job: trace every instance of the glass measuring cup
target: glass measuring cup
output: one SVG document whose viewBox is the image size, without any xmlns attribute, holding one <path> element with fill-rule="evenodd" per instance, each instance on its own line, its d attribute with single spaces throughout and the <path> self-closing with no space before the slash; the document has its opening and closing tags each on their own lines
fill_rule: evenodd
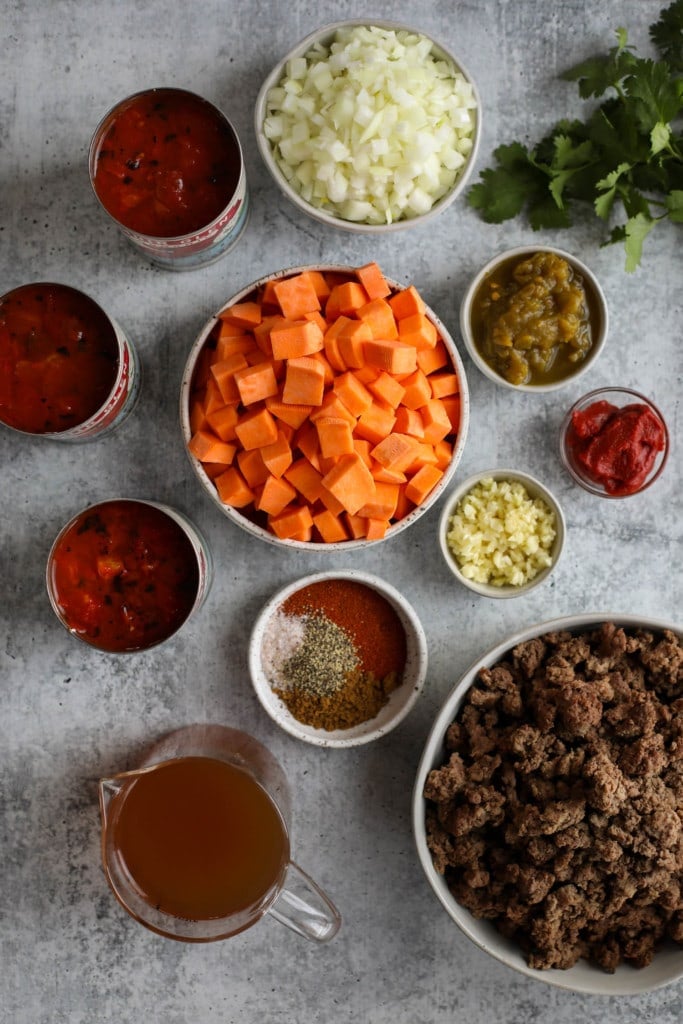
<svg viewBox="0 0 683 1024">
<path fill-rule="evenodd" d="M 99 793 L 102 822 L 101 850 L 105 875 L 118 901 L 137 921 L 165 937 L 196 942 L 228 938 L 251 926 L 267 913 L 307 939 L 324 943 L 334 937 L 342 923 L 337 909 L 318 885 L 289 858 L 290 792 L 281 765 L 260 742 L 237 729 L 216 725 L 192 725 L 168 734 L 152 747 L 138 769 L 99 780 Z"/>
</svg>

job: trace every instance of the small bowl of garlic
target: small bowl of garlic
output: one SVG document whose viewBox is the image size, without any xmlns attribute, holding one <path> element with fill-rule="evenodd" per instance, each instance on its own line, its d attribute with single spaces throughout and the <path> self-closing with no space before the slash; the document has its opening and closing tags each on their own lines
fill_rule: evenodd
<svg viewBox="0 0 683 1024">
<path fill-rule="evenodd" d="M 464 480 L 447 498 L 439 523 L 439 543 L 447 566 L 460 583 L 481 596 L 496 598 L 511 598 L 527 593 L 547 580 L 559 561 L 565 541 L 565 521 L 561 507 L 550 490 L 532 475 L 506 468 L 480 472 Z"/>
<path fill-rule="evenodd" d="M 296 207 L 323 224 L 350 232 L 383 233 L 419 225 L 443 211 L 462 192 L 474 166 L 481 133 L 481 105 L 476 87 L 462 63 L 431 37 L 393 21 L 336 21 L 303 38 L 273 69 L 259 90 L 255 110 L 255 130 L 259 151 L 276 184 Z"/>
</svg>

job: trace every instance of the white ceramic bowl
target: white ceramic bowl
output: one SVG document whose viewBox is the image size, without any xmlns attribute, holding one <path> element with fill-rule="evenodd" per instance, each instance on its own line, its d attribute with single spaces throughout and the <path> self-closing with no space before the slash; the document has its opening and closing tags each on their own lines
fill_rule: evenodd
<svg viewBox="0 0 683 1024">
<path fill-rule="evenodd" d="M 302 39 L 273 69 L 263 83 L 257 97 L 254 119 L 257 145 L 266 166 L 277 185 L 289 200 L 299 209 L 319 222 L 330 227 L 357 233 L 384 234 L 422 225 L 444 211 L 464 189 L 474 167 L 481 136 L 481 102 L 473 79 L 460 60 L 452 54 L 440 43 L 425 33 L 395 21 L 378 19 L 357 19 L 327 24 Z M 268 92 L 283 79 L 287 63 L 292 59 L 304 56 L 315 44 L 330 45 L 338 30 L 363 25 L 392 30 L 405 30 L 431 39 L 435 56 L 450 62 L 470 84 L 477 104 L 472 146 L 461 172 L 450 191 L 433 205 L 429 211 L 421 215 L 399 220 L 389 224 L 371 224 L 346 220 L 328 213 L 306 201 L 289 183 L 274 158 L 271 144 L 264 134 L 263 125 L 266 114 L 266 100 Z"/>
<path fill-rule="evenodd" d="M 534 393 L 546 393 L 560 389 L 575 381 L 593 365 L 603 348 L 608 333 L 608 308 L 604 293 L 595 275 L 580 259 L 562 249 L 545 245 L 530 245 L 510 249 L 500 253 L 487 262 L 468 285 L 460 307 L 460 332 L 469 355 L 479 370 L 495 383 L 513 390 Z M 472 307 L 474 298 L 485 279 L 502 263 L 517 256 L 520 260 L 542 252 L 552 253 L 566 260 L 583 279 L 592 309 L 591 323 L 593 338 L 592 346 L 585 358 L 576 365 L 576 369 L 559 380 L 542 384 L 513 384 L 496 371 L 482 356 L 475 342 L 472 324 Z"/>
<path fill-rule="evenodd" d="M 442 906 L 460 929 L 476 946 L 502 963 L 533 979 L 565 990 L 605 996 L 633 995 L 653 990 L 683 978 L 683 950 L 672 945 L 658 951 L 649 967 L 637 969 L 621 964 L 612 975 L 582 960 L 567 970 L 537 970 L 528 966 L 518 946 L 501 935 L 490 922 L 476 918 L 454 899 L 443 877 L 435 870 L 426 839 L 424 787 L 429 771 L 444 764 L 444 744 L 446 731 L 456 717 L 467 692 L 476 679 L 481 668 L 493 666 L 517 644 L 556 630 L 581 631 L 608 621 L 627 628 L 639 627 L 658 632 L 667 628 L 683 638 L 683 631 L 673 624 L 630 615 L 599 613 L 565 617 L 529 627 L 502 641 L 471 665 L 445 700 L 432 726 L 419 763 L 412 799 L 412 821 L 418 856 L 428 881 Z"/>
<path fill-rule="evenodd" d="M 533 589 L 545 582 L 554 570 L 559 560 L 564 546 L 566 529 L 563 512 L 557 500 L 549 489 L 533 476 L 515 470 L 503 468 L 476 473 L 464 480 L 450 493 L 443 507 L 438 526 L 438 533 L 440 548 L 447 566 L 460 583 L 481 596 L 502 599 L 511 598 L 527 594 Z M 465 577 L 455 556 L 448 545 L 447 536 L 450 520 L 462 498 L 480 481 L 491 478 L 497 481 L 505 480 L 522 483 L 531 498 L 541 498 L 554 514 L 556 535 L 551 550 L 551 565 L 543 569 L 530 581 L 520 586 L 495 586 L 491 584 L 476 582 Z"/>
<path fill-rule="evenodd" d="M 461 459 L 469 427 L 470 400 L 464 365 L 453 339 L 444 325 L 428 306 L 425 313 L 435 326 L 444 343 L 459 379 L 460 391 L 460 421 L 451 460 L 442 477 L 424 501 L 409 512 L 405 517 L 391 525 L 382 539 L 370 541 L 366 539 L 330 543 L 312 541 L 310 542 L 279 538 L 236 508 L 224 504 L 220 499 L 215 487 L 198 459 L 188 451 L 190 462 L 202 486 L 213 502 L 228 519 L 259 539 L 281 547 L 300 550 L 339 551 L 355 550 L 390 539 L 409 527 L 444 494 Z M 270 274 L 250 284 L 226 301 L 202 328 L 190 351 L 182 377 L 179 410 L 182 434 L 186 449 L 192 435 L 190 424 L 190 406 L 193 378 L 198 359 L 216 324 L 222 309 L 247 299 L 259 287 L 269 281 L 282 279 L 307 270 L 353 273 L 354 268 L 344 265 L 330 264 L 293 267 Z M 387 282 L 394 291 L 406 287 L 386 277 Z"/>
<path fill-rule="evenodd" d="M 267 601 L 255 622 L 250 640 L 248 654 L 249 671 L 257 697 L 267 713 L 278 725 L 291 735 L 306 742 L 323 747 L 349 747 L 369 743 L 389 733 L 404 719 L 413 706 L 424 684 L 427 670 L 427 643 L 423 628 L 415 611 L 403 595 L 389 583 L 372 574 L 353 570 L 321 572 L 299 579 L 283 588 Z M 342 730 L 328 731 L 303 724 L 294 717 L 281 699 L 275 694 L 263 668 L 262 649 L 265 634 L 271 617 L 292 594 L 313 583 L 334 579 L 352 581 L 366 585 L 381 594 L 396 611 L 405 631 L 407 644 L 405 667 L 401 684 L 392 692 L 388 701 L 374 718 L 355 726 Z"/>
</svg>

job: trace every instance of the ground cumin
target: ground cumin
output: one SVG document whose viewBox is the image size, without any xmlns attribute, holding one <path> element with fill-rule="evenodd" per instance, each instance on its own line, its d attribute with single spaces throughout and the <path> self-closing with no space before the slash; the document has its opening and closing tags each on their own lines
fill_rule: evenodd
<svg viewBox="0 0 683 1024">
<path fill-rule="evenodd" d="M 270 647 L 287 650 L 286 654 L 269 659 L 272 688 L 294 717 L 304 724 L 328 731 L 351 728 L 375 717 L 402 681 L 406 657 L 406 635 L 401 621 L 395 609 L 380 593 L 360 582 L 345 580 L 327 580 L 311 584 L 290 596 L 273 619 L 272 628 L 278 634 L 271 637 Z M 282 644 L 283 633 L 290 624 L 295 638 L 290 650 Z"/>
<path fill-rule="evenodd" d="M 400 681 L 395 671 L 380 680 L 372 674 L 356 670 L 350 673 L 341 687 L 331 694 L 319 695 L 295 688 L 278 689 L 274 691 L 283 701 L 296 719 L 313 727 L 330 731 L 349 728 L 362 723 L 376 716 Z"/>
</svg>

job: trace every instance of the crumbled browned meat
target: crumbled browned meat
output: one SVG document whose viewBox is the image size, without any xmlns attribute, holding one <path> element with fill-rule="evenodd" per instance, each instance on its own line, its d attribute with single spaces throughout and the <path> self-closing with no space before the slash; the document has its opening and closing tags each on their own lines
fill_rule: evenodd
<svg viewBox="0 0 683 1024">
<path fill-rule="evenodd" d="M 502 934 L 518 943 L 532 968 L 569 968 L 583 957 L 610 973 L 623 961 L 639 968 L 650 963 L 658 947 L 667 939 L 683 946 L 683 646 L 674 633 L 631 630 L 607 623 L 583 633 L 554 632 L 518 645 L 498 664 L 480 672 L 446 738 L 446 761 L 428 775 L 424 793 L 427 803 L 427 840 L 437 871 L 444 875 L 455 898 L 476 916 L 491 919 Z"/>
</svg>

